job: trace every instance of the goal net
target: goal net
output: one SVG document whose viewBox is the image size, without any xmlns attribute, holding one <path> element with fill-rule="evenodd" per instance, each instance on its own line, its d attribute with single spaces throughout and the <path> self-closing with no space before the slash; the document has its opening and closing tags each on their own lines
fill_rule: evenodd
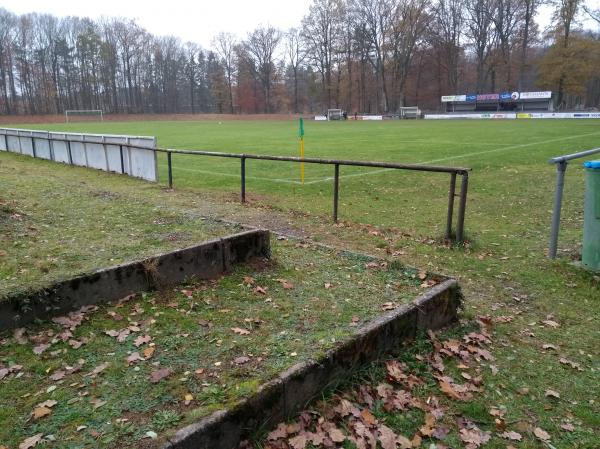
<svg viewBox="0 0 600 449">
<path fill-rule="evenodd" d="M 78 121 L 103 121 L 103 110 L 65 110 L 65 119 L 66 123 Z"/>
<path fill-rule="evenodd" d="M 327 119 L 330 120 L 342 120 L 342 110 L 340 109 L 328 109 L 327 114 Z"/>
<path fill-rule="evenodd" d="M 401 119 L 417 119 L 421 118 L 421 111 L 418 106 L 411 106 L 409 107 L 401 107 L 399 108 L 400 116 Z"/>
</svg>

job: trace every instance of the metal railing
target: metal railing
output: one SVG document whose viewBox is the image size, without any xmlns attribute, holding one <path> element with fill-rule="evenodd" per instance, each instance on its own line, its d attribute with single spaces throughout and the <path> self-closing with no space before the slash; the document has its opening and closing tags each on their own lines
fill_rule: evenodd
<svg viewBox="0 0 600 449">
<path fill-rule="evenodd" d="M 338 222 L 340 166 L 370 167 L 427 172 L 444 173 L 450 174 L 450 183 L 448 197 L 448 205 L 446 221 L 445 238 L 451 241 L 453 236 L 452 230 L 455 198 L 459 196 L 459 205 L 456 228 L 455 240 L 461 243 L 464 239 L 464 225 L 468 190 L 469 168 L 395 163 L 364 161 L 291 157 L 263 155 L 230 153 L 203 151 L 167 149 L 156 149 L 157 152 L 167 153 L 168 177 L 169 188 L 173 188 L 173 171 L 172 154 L 179 154 L 240 159 L 240 203 L 246 203 L 246 160 L 260 160 L 329 165 L 334 165 L 333 222 Z M 456 179 L 459 174 L 461 178 L 460 193 L 456 194 Z"/>
<path fill-rule="evenodd" d="M 556 157 L 549 160 L 549 164 L 556 164 L 557 172 L 556 186 L 554 203 L 552 217 L 551 229 L 548 256 L 551 260 L 556 258 L 560 226 L 560 222 L 564 184 L 565 173 L 568 165 L 568 161 L 600 153 L 600 148 L 599 148 L 589 150 Z"/>
<path fill-rule="evenodd" d="M 182 154 L 189 155 L 240 159 L 240 203 L 246 203 L 246 160 L 260 160 L 328 165 L 334 165 L 334 173 L 333 218 L 334 222 L 338 222 L 340 166 L 369 167 L 450 174 L 450 180 L 448 196 L 448 205 L 446 217 L 445 239 L 453 241 L 453 223 L 455 198 L 459 196 L 459 206 L 454 241 L 463 243 L 464 237 L 464 228 L 470 168 L 411 164 L 405 164 L 382 162 L 292 157 L 203 151 L 154 148 L 129 143 L 125 145 L 114 144 L 120 146 L 121 168 L 121 173 L 124 173 L 123 152 L 123 146 L 163 153 L 167 154 L 168 182 L 169 188 L 173 189 L 173 154 Z M 70 143 L 94 143 L 89 141 L 74 139 L 55 139 L 67 142 L 70 160 L 71 158 Z M 460 193 L 456 194 L 457 176 L 461 176 Z M 33 154 L 35 158 L 35 141 L 32 137 Z M 8 149 L 8 142 L 5 134 L 5 144 Z M 35 139 L 44 138 L 36 135 Z"/>
</svg>

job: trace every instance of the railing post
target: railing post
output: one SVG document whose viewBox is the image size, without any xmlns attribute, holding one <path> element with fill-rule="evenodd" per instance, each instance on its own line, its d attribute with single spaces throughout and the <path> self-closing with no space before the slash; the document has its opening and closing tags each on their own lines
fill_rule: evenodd
<svg viewBox="0 0 600 449">
<path fill-rule="evenodd" d="M 35 140 L 34 136 L 31 137 L 32 147 L 33 157 L 35 158 L 37 157 L 36 150 Z"/>
<path fill-rule="evenodd" d="M 551 229 L 548 258 L 552 259 L 556 258 L 559 233 L 562 200 L 564 185 L 564 179 L 567 166 L 567 161 L 561 161 L 556 164 L 557 168 L 557 174 L 556 187 Z"/>
<path fill-rule="evenodd" d="M 68 158 L 70 166 L 71 165 L 73 165 L 72 151 L 71 148 L 71 143 L 68 139 L 66 140 L 67 146 Z"/>
<path fill-rule="evenodd" d="M 172 152 L 168 151 L 167 153 L 168 171 L 168 181 L 169 189 L 173 189 L 173 183 L 172 164 Z"/>
<path fill-rule="evenodd" d="M 121 174 L 125 174 L 124 159 L 123 149 L 123 145 L 121 143 L 119 146 L 120 160 Z"/>
<path fill-rule="evenodd" d="M 8 139 L 6 134 L 4 134 L 5 146 L 6 151 L 10 151 L 9 148 L 8 143 Z"/>
<path fill-rule="evenodd" d="M 449 193 L 448 198 L 448 202 L 447 219 L 445 237 L 446 240 L 450 240 L 452 237 L 452 228 L 453 218 L 454 204 L 456 192 L 456 176 L 458 175 L 454 171 L 451 175 Z"/>
<path fill-rule="evenodd" d="M 336 224 L 338 221 L 338 214 L 339 192 L 339 164 L 335 164 L 334 169 L 334 192 L 333 215 L 333 219 Z"/>
<path fill-rule="evenodd" d="M 468 181 L 468 172 L 463 172 L 460 192 L 459 211 L 458 210 L 457 225 L 456 240 L 458 243 L 462 243 L 464 239 L 464 225 L 466 206 L 467 201 Z"/>
<path fill-rule="evenodd" d="M 241 165 L 241 169 L 240 176 L 241 174 L 240 199 L 243 205 L 246 201 L 246 159 L 244 155 L 242 155 L 240 161 Z"/>
</svg>

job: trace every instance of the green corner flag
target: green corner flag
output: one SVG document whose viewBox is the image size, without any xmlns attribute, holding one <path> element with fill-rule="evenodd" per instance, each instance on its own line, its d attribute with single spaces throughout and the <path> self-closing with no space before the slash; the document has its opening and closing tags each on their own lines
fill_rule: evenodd
<svg viewBox="0 0 600 449">
<path fill-rule="evenodd" d="M 299 131 L 298 135 L 300 138 L 304 137 L 304 123 L 303 118 L 300 118 L 299 121 Z"/>
</svg>

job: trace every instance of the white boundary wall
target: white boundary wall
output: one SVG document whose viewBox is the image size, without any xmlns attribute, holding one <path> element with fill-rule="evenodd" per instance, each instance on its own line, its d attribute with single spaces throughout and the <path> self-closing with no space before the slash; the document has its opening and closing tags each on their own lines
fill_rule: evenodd
<svg viewBox="0 0 600 449">
<path fill-rule="evenodd" d="M 517 113 L 468 113 L 462 114 L 458 113 L 442 114 L 425 114 L 425 119 L 436 120 L 469 119 L 600 119 L 600 113 L 596 112 L 574 112 L 552 113 L 548 112 L 534 113 Z"/>
<path fill-rule="evenodd" d="M 156 138 L 145 136 L 128 136 L 54 132 L 22 129 L 0 128 L 0 151 L 7 151 L 73 165 L 120 173 L 154 182 L 158 182 L 157 155 L 152 149 L 156 148 Z M 150 149 L 134 148 L 129 145 L 147 147 Z"/>
<path fill-rule="evenodd" d="M 424 118 L 432 120 L 440 120 L 463 119 L 516 119 L 517 113 L 486 113 L 464 114 L 456 114 L 425 114 Z"/>
</svg>

